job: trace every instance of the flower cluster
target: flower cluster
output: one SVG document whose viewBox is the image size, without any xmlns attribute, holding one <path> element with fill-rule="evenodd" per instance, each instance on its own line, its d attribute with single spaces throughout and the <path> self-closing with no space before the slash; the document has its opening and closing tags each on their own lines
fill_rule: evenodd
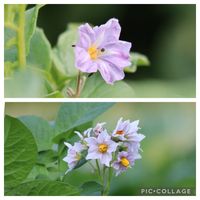
<svg viewBox="0 0 200 200">
<path fill-rule="evenodd" d="M 104 24 L 100 26 L 91 27 L 88 23 L 80 26 L 78 32 L 79 37 L 77 42 L 75 46 L 75 64 L 78 69 L 83 72 L 89 73 L 93 73 L 99 71 L 104 80 L 109 84 L 113 84 L 116 81 L 124 79 L 124 73 L 123 69 L 131 65 L 130 58 L 130 51 L 132 44 L 129 42 L 119 40 L 121 29 L 120 25 L 117 19 L 112 18 Z"/>
<path fill-rule="evenodd" d="M 136 159 L 140 159 L 141 155 L 139 154 L 140 148 L 140 142 L 146 137 L 138 132 L 139 128 L 139 120 L 131 122 L 128 120 L 124 121 L 121 117 L 118 122 L 115 129 L 110 133 L 105 129 L 105 123 L 98 123 L 94 128 L 90 128 L 85 131 L 81 134 L 82 133 L 76 131 L 75 133 L 80 137 L 80 141 L 75 142 L 73 146 L 70 144 L 65 142 L 65 144 L 68 148 L 68 152 L 66 157 L 63 160 L 67 162 L 69 167 L 68 172 L 75 168 L 78 162 L 85 156 L 84 159 L 89 160 L 98 160 L 103 165 L 107 167 L 112 167 L 115 171 L 117 177 L 121 173 L 134 165 Z M 83 151 L 87 151 L 87 154 L 82 154 Z"/>
</svg>

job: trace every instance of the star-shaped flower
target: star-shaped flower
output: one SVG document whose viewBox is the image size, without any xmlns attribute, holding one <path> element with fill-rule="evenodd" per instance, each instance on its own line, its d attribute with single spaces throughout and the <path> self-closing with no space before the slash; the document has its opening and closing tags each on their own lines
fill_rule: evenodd
<svg viewBox="0 0 200 200">
<path fill-rule="evenodd" d="M 115 81 L 123 79 L 125 75 L 123 69 L 131 64 L 130 59 L 130 53 L 131 43 L 125 41 L 119 40 L 121 29 L 120 25 L 117 19 L 113 18 L 106 23 L 100 26 L 96 26 L 92 28 L 88 23 L 84 24 L 79 27 L 79 39 L 75 47 L 75 64 L 78 69 L 83 72 L 89 73 L 93 73 L 99 71 L 104 80 L 109 84 L 113 84 Z"/>
<path fill-rule="evenodd" d="M 88 154 L 86 158 L 87 160 L 92 159 L 99 159 L 101 163 L 102 164 L 106 164 L 104 165 L 109 166 L 112 159 L 112 152 L 115 152 L 118 144 L 111 140 L 111 136 L 109 135 L 108 134 L 106 130 L 105 130 L 99 134 L 97 138 L 93 137 L 87 138 L 85 140 L 88 144 L 89 148 L 88 150 Z"/>
</svg>

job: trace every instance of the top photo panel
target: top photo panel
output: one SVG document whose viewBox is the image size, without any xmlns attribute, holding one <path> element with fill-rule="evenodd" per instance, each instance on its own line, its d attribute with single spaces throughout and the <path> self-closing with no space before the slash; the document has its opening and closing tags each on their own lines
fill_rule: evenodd
<svg viewBox="0 0 200 200">
<path fill-rule="evenodd" d="M 4 98 L 195 98 L 196 93 L 196 4 L 190 4 L 145 5 L 86 4 L 42 5 L 4 4 Z"/>
</svg>

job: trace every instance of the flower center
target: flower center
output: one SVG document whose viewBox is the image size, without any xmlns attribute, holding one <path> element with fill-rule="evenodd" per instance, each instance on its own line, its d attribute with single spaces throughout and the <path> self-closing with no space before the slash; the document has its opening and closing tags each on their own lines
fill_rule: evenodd
<svg viewBox="0 0 200 200">
<path fill-rule="evenodd" d="M 92 46 L 88 48 L 88 52 L 90 56 L 90 57 L 92 60 L 96 60 L 99 54 L 99 51 L 96 47 Z"/>
<path fill-rule="evenodd" d="M 89 54 L 91 59 L 94 60 L 96 60 L 99 56 L 105 52 L 105 49 L 104 48 L 100 49 L 96 48 L 97 47 L 93 45 L 89 47 L 88 50 L 88 54 Z"/>
<path fill-rule="evenodd" d="M 119 135 L 125 134 L 124 133 L 124 131 L 123 130 L 119 130 L 115 133 Z"/>
<path fill-rule="evenodd" d="M 121 163 L 124 167 L 128 167 L 129 165 L 130 164 L 128 159 L 124 157 L 121 158 Z"/>
<path fill-rule="evenodd" d="M 107 152 L 108 146 L 109 145 L 104 144 L 100 144 L 98 148 L 99 150 L 99 152 L 103 153 Z"/>
</svg>

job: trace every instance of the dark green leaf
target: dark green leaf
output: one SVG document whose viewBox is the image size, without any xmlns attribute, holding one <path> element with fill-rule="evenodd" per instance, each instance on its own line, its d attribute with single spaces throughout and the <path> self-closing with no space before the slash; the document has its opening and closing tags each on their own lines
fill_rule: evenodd
<svg viewBox="0 0 200 200">
<path fill-rule="evenodd" d="M 80 191 L 80 189 L 65 183 L 56 181 L 40 180 L 34 180 L 36 181 L 27 182 L 22 184 L 7 192 L 5 195 L 10 196 L 58 196 L 75 195 L 79 195 Z"/>
<path fill-rule="evenodd" d="M 101 185 L 98 183 L 94 181 L 92 181 L 84 183 L 81 187 L 83 190 L 82 189 L 81 195 L 86 196 L 91 196 L 89 195 L 93 196 L 100 195 L 102 189 L 102 185 Z"/>
<path fill-rule="evenodd" d="M 91 121 L 111 107 L 114 104 L 112 103 L 63 103 L 60 108 L 56 119 L 55 131 L 57 136 L 62 133 L 66 132 L 78 126 L 82 125 Z"/>
<path fill-rule="evenodd" d="M 7 188 L 15 186 L 21 183 L 27 176 L 33 167 L 36 161 L 37 153 L 37 147 L 34 138 L 29 130 L 25 126 L 24 124 L 17 119 L 6 115 L 5 120 L 5 129 L 4 156 L 4 171 L 4 175 L 5 187 Z"/>
</svg>

